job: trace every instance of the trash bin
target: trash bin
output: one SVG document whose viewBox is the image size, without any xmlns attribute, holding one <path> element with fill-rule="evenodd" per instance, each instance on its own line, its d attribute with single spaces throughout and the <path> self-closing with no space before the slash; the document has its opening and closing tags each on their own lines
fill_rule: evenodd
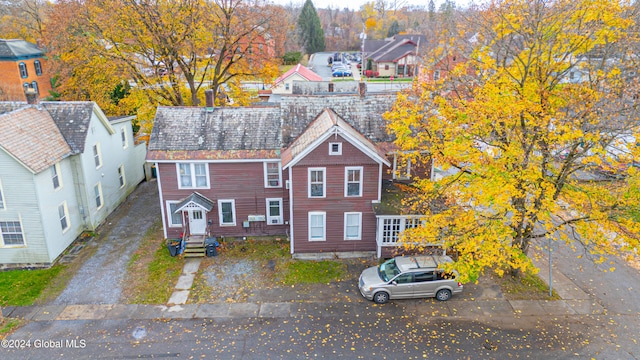
<svg viewBox="0 0 640 360">
<path fill-rule="evenodd" d="M 219 244 L 215 237 L 211 238 L 209 238 L 205 239 L 205 244 L 206 256 L 209 257 L 213 256 L 217 256 L 217 248 Z"/>
<path fill-rule="evenodd" d="M 180 241 L 178 240 L 172 239 L 167 241 L 167 246 L 169 250 L 171 256 L 173 257 L 177 255 L 179 251 L 180 245 Z"/>
</svg>

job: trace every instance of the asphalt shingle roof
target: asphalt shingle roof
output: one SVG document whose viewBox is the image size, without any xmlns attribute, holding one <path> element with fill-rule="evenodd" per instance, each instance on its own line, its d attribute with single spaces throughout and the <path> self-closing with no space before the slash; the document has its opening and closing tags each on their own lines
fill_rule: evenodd
<svg viewBox="0 0 640 360">
<path fill-rule="evenodd" d="M 92 117 L 94 106 L 94 102 L 41 102 L 40 105 L 46 109 L 51 115 L 75 155 L 81 153 L 85 150 L 84 149 L 90 122 Z"/>
<path fill-rule="evenodd" d="M 0 114 L 0 147 L 6 151 L 34 173 L 38 173 L 50 167 L 64 158 L 71 155 L 71 150 L 49 113 L 43 109 L 32 106 Z"/>
</svg>

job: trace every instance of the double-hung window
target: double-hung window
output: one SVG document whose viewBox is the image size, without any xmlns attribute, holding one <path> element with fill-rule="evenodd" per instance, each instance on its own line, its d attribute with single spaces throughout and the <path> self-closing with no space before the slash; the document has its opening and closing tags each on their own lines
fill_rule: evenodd
<svg viewBox="0 0 640 360">
<path fill-rule="evenodd" d="M 363 183 L 362 179 L 363 167 L 345 167 L 345 197 L 358 197 L 362 196 L 362 187 Z"/>
<path fill-rule="evenodd" d="M 94 193 L 96 208 L 99 209 L 103 206 L 102 190 L 100 181 L 94 187 Z"/>
<path fill-rule="evenodd" d="M 127 128 L 123 127 L 121 129 L 121 137 L 122 145 L 123 149 L 126 149 L 128 145 L 128 143 L 126 129 Z"/>
<path fill-rule="evenodd" d="M 51 174 L 53 186 L 54 189 L 58 189 L 62 186 L 60 174 L 60 170 L 59 163 L 55 163 L 51 168 Z"/>
<path fill-rule="evenodd" d="M 34 62 L 34 66 L 36 75 L 41 76 L 42 74 L 42 65 L 40 61 L 39 60 L 35 60 Z"/>
<path fill-rule="evenodd" d="M 219 222 L 221 226 L 236 226 L 235 204 L 235 200 L 231 199 L 232 200 L 218 200 Z"/>
<path fill-rule="evenodd" d="M 28 72 L 26 64 L 24 62 L 20 62 L 19 65 L 19 70 L 21 78 L 27 78 L 28 76 Z"/>
<path fill-rule="evenodd" d="M 362 213 L 358 212 L 345 212 L 344 215 L 344 240 L 361 240 L 362 218 Z"/>
<path fill-rule="evenodd" d="M 120 188 L 124 187 L 126 183 L 125 172 L 124 165 L 120 165 L 120 166 L 118 169 L 118 176 L 119 180 Z"/>
<path fill-rule="evenodd" d="M 266 198 L 267 214 L 267 224 L 270 225 L 279 224 L 283 224 L 282 198 Z"/>
<path fill-rule="evenodd" d="M 101 167 L 102 163 L 101 155 L 100 144 L 99 143 L 95 143 L 97 144 L 93 145 L 93 154 L 95 166 L 97 168 Z"/>
<path fill-rule="evenodd" d="M 326 197 L 326 180 L 325 178 L 326 168 L 308 168 L 308 197 L 312 198 L 316 197 L 321 198 Z"/>
<path fill-rule="evenodd" d="M 183 189 L 186 188 L 209 188 L 209 178 L 208 167 L 206 163 L 178 163 L 177 167 L 179 183 L 179 188 Z"/>
<path fill-rule="evenodd" d="M 0 183 L 0 209 L 5 209 L 5 203 L 3 191 L 1 181 Z"/>
<path fill-rule="evenodd" d="M 309 236 L 309 241 L 326 241 L 326 212 L 308 212 Z"/>
<path fill-rule="evenodd" d="M 265 186 L 267 188 L 271 188 L 282 187 L 281 167 L 280 162 L 264 162 L 264 166 Z"/>
<path fill-rule="evenodd" d="M 58 206 L 58 213 L 62 231 L 66 231 L 70 226 L 68 210 L 67 206 L 66 201 L 64 202 Z"/>
<path fill-rule="evenodd" d="M 24 237 L 22 232 L 21 225 L 20 221 L 2 221 L 0 224 L 0 228 L 2 240 L 4 246 L 19 246 L 24 245 Z"/>
<path fill-rule="evenodd" d="M 167 209 L 168 213 L 169 213 L 167 217 L 169 221 L 169 227 L 181 227 L 182 225 L 182 212 L 176 212 L 178 201 L 167 201 Z"/>
</svg>

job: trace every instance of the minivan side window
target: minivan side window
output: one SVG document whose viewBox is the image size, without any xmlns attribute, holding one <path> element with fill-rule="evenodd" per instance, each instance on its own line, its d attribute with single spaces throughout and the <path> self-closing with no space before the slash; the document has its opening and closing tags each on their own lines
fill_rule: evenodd
<svg viewBox="0 0 640 360">
<path fill-rule="evenodd" d="M 428 271 L 426 272 L 422 272 L 414 273 L 415 278 L 415 282 L 420 282 L 433 281 L 434 277 L 434 272 L 432 271 Z"/>
<path fill-rule="evenodd" d="M 402 274 L 395 278 L 395 282 L 399 284 L 410 283 L 412 282 L 412 274 L 410 273 L 405 273 L 407 274 Z"/>
</svg>

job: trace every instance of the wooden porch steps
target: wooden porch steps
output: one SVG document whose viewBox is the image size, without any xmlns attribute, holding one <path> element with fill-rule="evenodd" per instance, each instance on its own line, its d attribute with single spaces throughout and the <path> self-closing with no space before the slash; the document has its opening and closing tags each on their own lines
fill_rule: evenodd
<svg viewBox="0 0 640 360">
<path fill-rule="evenodd" d="M 187 237 L 185 241 L 185 247 L 183 255 L 185 257 L 204 257 L 206 254 L 205 244 L 204 243 L 205 239 L 205 235 L 192 235 Z"/>
</svg>

